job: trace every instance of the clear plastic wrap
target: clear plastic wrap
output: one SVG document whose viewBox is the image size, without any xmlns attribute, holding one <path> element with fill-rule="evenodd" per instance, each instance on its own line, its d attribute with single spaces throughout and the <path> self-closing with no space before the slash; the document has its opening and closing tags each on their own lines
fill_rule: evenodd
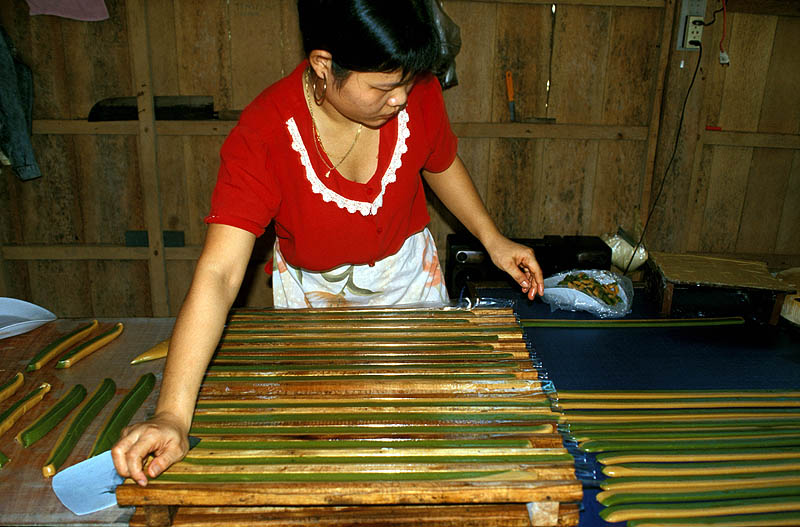
<svg viewBox="0 0 800 527">
<path fill-rule="evenodd" d="M 570 311 L 585 311 L 602 318 L 620 318 L 630 313 L 633 299 L 633 284 L 629 278 L 604 270 L 572 270 L 554 275 L 545 279 L 543 301 L 550 305 L 553 312 L 558 309 Z"/>
<path fill-rule="evenodd" d="M 612 262 L 614 266 L 626 272 L 631 272 L 635 270 L 648 260 L 648 253 L 643 244 L 636 244 L 627 233 L 620 228 L 617 233 L 604 235 L 600 238 L 612 249 Z M 634 246 L 638 247 L 634 254 Z"/>
</svg>

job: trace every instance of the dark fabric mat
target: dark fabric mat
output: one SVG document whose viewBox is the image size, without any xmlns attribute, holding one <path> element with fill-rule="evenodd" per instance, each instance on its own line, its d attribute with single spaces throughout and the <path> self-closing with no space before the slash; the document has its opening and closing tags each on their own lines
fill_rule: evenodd
<svg viewBox="0 0 800 527">
<path fill-rule="evenodd" d="M 737 326 L 602 329 L 586 328 L 525 328 L 525 335 L 533 351 L 557 390 L 607 390 L 800 389 L 800 329 L 787 323 L 771 326 L 750 322 Z M 516 313 L 522 319 L 597 319 L 594 315 L 582 312 L 551 311 L 550 306 L 538 300 L 531 302 L 512 289 L 479 289 L 481 297 L 501 299 L 514 303 Z M 594 498 L 600 490 L 584 471 L 599 473 L 601 467 L 592 457 L 574 453 L 577 465 L 584 473 L 578 475 L 585 484 L 579 527 L 601 527 L 626 525 L 622 523 L 606 523 L 598 514 L 603 508 Z M 657 318 L 657 307 L 639 290 L 635 290 L 632 313 L 624 318 Z"/>
</svg>

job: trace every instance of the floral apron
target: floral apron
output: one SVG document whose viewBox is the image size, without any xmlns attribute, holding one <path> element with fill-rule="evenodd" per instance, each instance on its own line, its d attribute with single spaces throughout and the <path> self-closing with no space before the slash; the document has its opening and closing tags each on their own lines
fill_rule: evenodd
<svg viewBox="0 0 800 527">
<path fill-rule="evenodd" d="M 293 266 L 283 259 L 277 239 L 274 246 L 273 265 L 273 298 L 275 308 L 310 308 L 415 304 L 441 306 L 449 302 L 435 244 L 430 231 L 426 229 L 409 237 L 398 252 L 371 265 L 343 265 L 324 272 L 315 272 Z"/>
</svg>

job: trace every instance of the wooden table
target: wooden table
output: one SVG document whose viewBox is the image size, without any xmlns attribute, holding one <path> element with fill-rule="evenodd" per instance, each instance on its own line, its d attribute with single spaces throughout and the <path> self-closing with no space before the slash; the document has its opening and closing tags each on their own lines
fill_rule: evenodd
<svg viewBox="0 0 800 527">
<path fill-rule="evenodd" d="M 131 359 L 169 336 L 174 322 L 172 318 L 138 318 L 134 319 L 98 319 L 101 331 L 121 321 L 125 328 L 121 336 L 107 346 L 68 369 L 54 369 L 55 359 L 40 370 L 25 374 L 24 384 L 12 397 L 0 403 L 0 412 L 43 382 L 49 382 L 53 387 L 43 400 L 0 437 L 0 448 L 11 460 L 0 472 L 0 488 L 4 497 L 0 502 L 0 525 L 28 526 L 39 525 L 75 525 L 108 526 L 127 525 L 133 512 L 133 507 L 114 507 L 85 516 L 76 516 L 63 506 L 52 491 L 49 480 L 42 475 L 41 469 L 66 420 L 37 443 L 25 449 L 14 440 L 14 436 L 33 421 L 76 384 L 83 384 L 91 394 L 106 376 L 115 380 L 117 388 L 115 396 L 93 422 L 67 460 L 63 469 L 85 459 L 106 418 L 142 375 L 149 372 L 157 373 L 157 386 L 134 417 L 135 421 L 142 420 L 154 410 L 164 360 L 157 360 L 133 366 L 129 364 Z M 58 319 L 25 334 L 0 340 L 0 382 L 4 382 L 25 369 L 30 358 L 45 345 L 87 321 L 74 319 Z"/>
</svg>

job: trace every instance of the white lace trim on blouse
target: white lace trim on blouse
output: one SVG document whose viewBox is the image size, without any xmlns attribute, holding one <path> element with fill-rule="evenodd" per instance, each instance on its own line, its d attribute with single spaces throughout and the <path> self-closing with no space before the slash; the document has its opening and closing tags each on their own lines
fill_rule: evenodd
<svg viewBox="0 0 800 527">
<path fill-rule="evenodd" d="M 398 115 L 398 130 L 396 144 L 388 167 L 381 180 L 381 190 L 377 197 L 371 202 L 356 201 L 346 198 L 326 187 L 317 175 L 313 168 L 306 148 L 293 118 L 287 119 L 286 126 L 292 138 L 292 149 L 299 153 L 301 162 L 305 169 L 306 179 L 310 182 L 313 193 L 321 195 L 324 202 L 333 202 L 340 208 L 352 213 L 358 212 L 364 216 L 376 215 L 383 203 L 383 199 L 387 186 L 396 181 L 396 172 L 402 165 L 402 155 L 407 152 L 406 140 L 411 136 L 407 125 L 409 120 L 407 112 L 403 109 Z"/>
</svg>

